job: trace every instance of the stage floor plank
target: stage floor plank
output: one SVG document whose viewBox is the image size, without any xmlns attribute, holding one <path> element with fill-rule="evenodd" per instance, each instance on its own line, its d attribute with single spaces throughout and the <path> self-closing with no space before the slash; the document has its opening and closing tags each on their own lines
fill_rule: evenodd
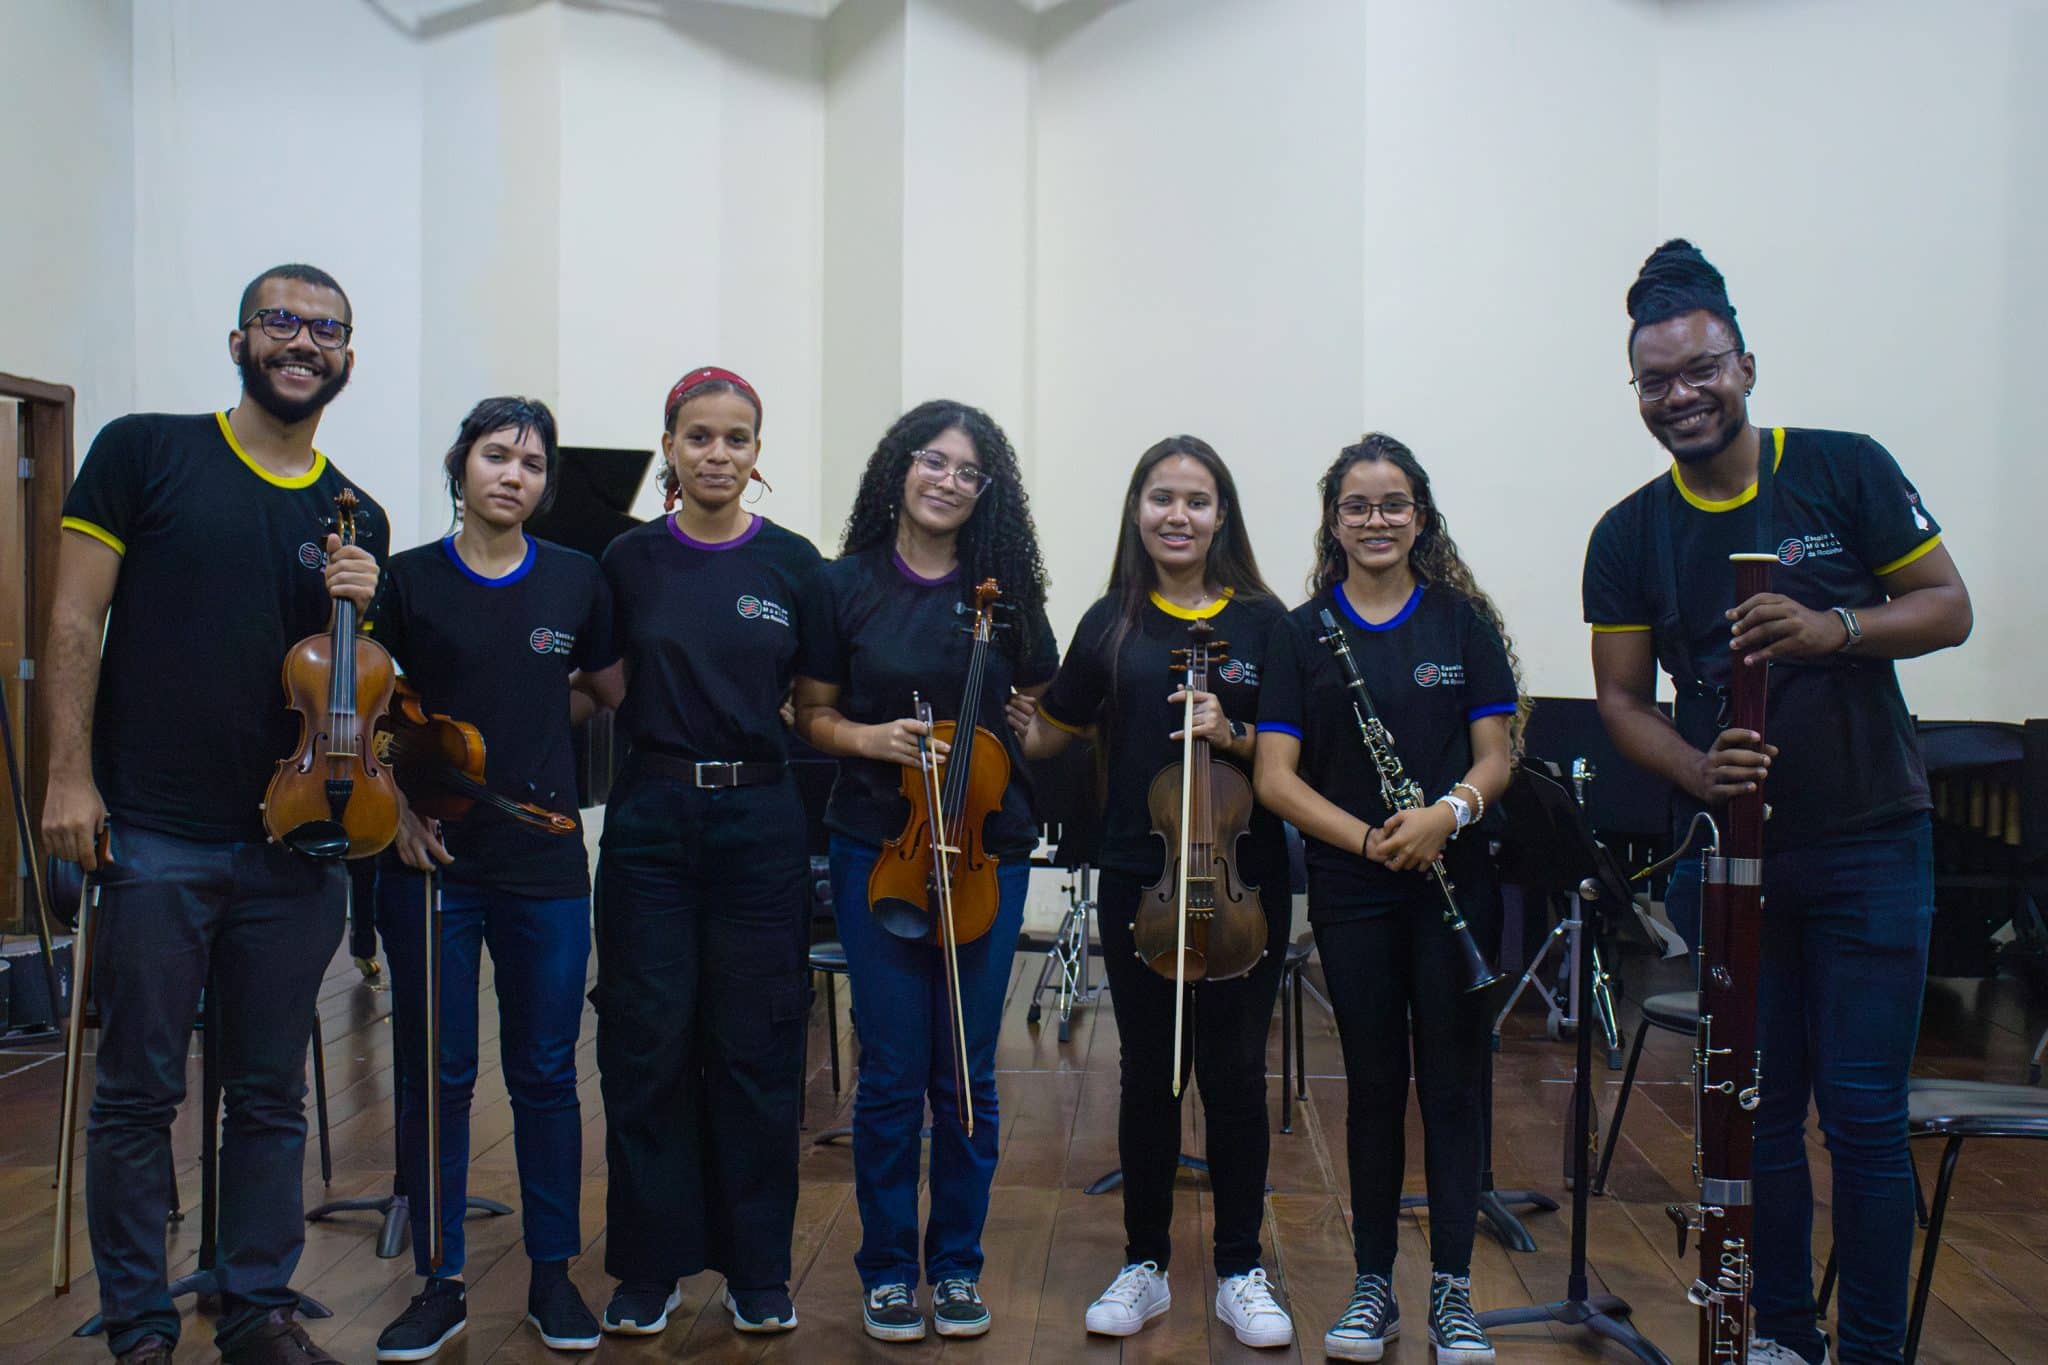
<svg viewBox="0 0 2048 1365">
<path fill-rule="evenodd" d="M 606 1340 L 598 1356 L 617 1361 L 1036 1362 L 1321 1360 L 1320 1338 L 1349 1295 L 1351 1264 L 1344 1148 L 1346 1087 L 1334 1027 L 1312 1002 L 1307 1009 L 1307 1099 L 1295 1104 L 1293 1133 L 1280 1134 L 1279 1025 L 1269 1039 L 1272 1182 L 1264 1234 L 1268 1268 L 1294 1310 L 1299 1344 L 1288 1351 L 1247 1351 L 1213 1318 L 1206 1182 L 1185 1169 L 1176 1192 L 1174 1307 L 1162 1321 L 1123 1343 L 1086 1336 L 1081 1312 L 1119 1267 L 1123 1239 L 1120 1200 L 1082 1191 L 1116 1163 L 1117 1031 L 1106 995 L 1076 1010 L 1069 1042 L 1025 1020 L 1041 957 L 1018 955 L 998 1055 L 1003 1151 L 987 1227 L 984 1290 L 997 1324 L 983 1340 L 885 1347 L 862 1336 L 852 1256 L 861 1234 L 848 1144 L 812 1139 L 850 1118 L 855 1057 L 844 980 L 837 994 L 843 1089 L 832 1090 L 822 990 L 810 1024 L 801 1192 L 794 1258 L 800 1330 L 766 1340 L 731 1332 L 715 1275 L 694 1277 L 664 1337 Z M 1972 1142 L 1961 1163 L 1920 1359 L 1929 1363 L 2039 1360 L 2048 1331 L 2048 1181 L 2027 1143 Z M 1691 1357 L 1695 1317 L 1683 1294 L 1694 1264 L 1675 1255 L 1663 1205 L 1684 1196 L 1690 1159 L 1687 1040 L 1658 1032 L 1648 1044 L 1606 1196 L 1591 1211 L 1593 1286 L 1628 1298 L 1640 1326 L 1679 1360 Z M 73 1218 L 74 1292 L 60 1300 L 48 1294 L 53 1127 L 61 1076 L 48 1044 L 12 1042 L 0 1051 L 0 1364 L 104 1360 L 104 1344 L 67 1336 L 96 1306 L 81 1196 Z M 388 995 L 368 988 L 347 956 L 338 956 L 321 991 L 334 1181 L 322 1185 L 315 1144 L 309 1142 L 305 1202 L 378 1194 L 389 1186 L 393 1127 Z M 1562 1200 L 1563 1124 L 1571 1050 L 1543 1037 L 1541 1012 L 1525 1001 L 1497 1057 L 1495 1171 L 1499 1187 L 1540 1189 Z M 310 1226 L 296 1284 L 335 1311 L 308 1328 L 342 1360 L 371 1361 L 375 1337 L 415 1289 L 410 1260 L 375 1257 L 375 1215 L 356 1214 Z M 2012 1079 L 2022 1076 L 2035 1020 L 2006 983 L 1931 982 L 1918 1070 L 1931 1074 Z M 561 1361 L 523 1324 L 526 1271 L 516 1218 L 473 1218 L 469 1228 L 470 1327 L 439 1359 L 452 1363 Z M 1474 1252 L 1474 1294 L 1481 1309 L 1554 1299 L 1563 1292 L 1570 1222 L 1564 1213 L 1528 1216 L 1538 1252 L 1511 1254 L 1482 1229 Z M 473 1129 L 472 1192 L 518 1203 L 510 1113 L 496 1050 L 496 995 L 488 984 Z M 604 1126 L 593 1056 L 594 1019 L 586 1009 L 579 1087 L 585 1117 L 582 1204 L 587 1247 L 573 1274 L 595 1310 L 604 1304 Z M 1396 1279 L 1410 1328 L 1388 1360 L 1426 1361 L 1427 1212 L 1404 1212 Z M 1534 1325 L 1494 1333 L 1502 1361 L 1622 1360 L 1574 1331 Z M 173 1130 L 180 1201 L 195 1212 L 199 1195 L 195 1106 L 186 1104 Z M 1815 1273 L 1829 1250 L 1828 1159 L 1814 1125 L 1809 1137 L 1816 1183 Z M 1671 967 L 1631 955 L 1625 970 L 1638 995 L 1679 985 Z M 178 1361 L 213 1361 L 210 1326 L 188 1306 Z M 169 1230 L 170 1273 L 190 1271 L 198 1253 L 196 1216 Z M 1423 1135 L 1410 1105 L 1409 1188 L 1421 1188 Z M 1198 1101 L 1185 1108 L 1184 1151 L 1200 1153 L 1204 1127 Z M 1621 1077 L 1595 1061 L 1604 1113 L 1611 1113 Z M 1931 1190 L 1938 1148 L 1915 1144 L 1923 1179 Z M 187 1078 L 195 1096 L 199 1085 L 196 1045 Z"/>
</svg>

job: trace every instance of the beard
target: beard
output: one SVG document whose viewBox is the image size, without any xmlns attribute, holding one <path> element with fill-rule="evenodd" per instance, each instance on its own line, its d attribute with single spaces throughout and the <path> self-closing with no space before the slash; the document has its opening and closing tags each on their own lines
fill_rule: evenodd
<svg viewBox="0 0 2048 1365">
<path fill-rule="evenodd" d="M 330 403 L 349 382 L 353 364 L 346 360 L 339 371 L 321 384 L 312 394 L 303 399 L 288 399 L 279 392 L 264 364 L 252 362 L 246 345 L 235 358 L 245 394 L 284 425 L 294 425 L 314 416 Z"/>
<path fill-rule="evenodd" d="M 1724 414 L 1720 426 L 1685 443 L 1661 425 L 1657 428 L 1655 434 L 1675 460 L 1682 464 L 1694 464 L 1715 458 L 1728 449 L 1744 430 L 1745 422 L 1741 413 Z"/>
</svg>

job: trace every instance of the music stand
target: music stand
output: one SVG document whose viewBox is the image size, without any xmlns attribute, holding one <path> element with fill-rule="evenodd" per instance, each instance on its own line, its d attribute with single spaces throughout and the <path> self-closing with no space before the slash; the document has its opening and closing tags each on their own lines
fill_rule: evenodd
<svg viewBox="0 0 2048 1365">
<path fill-rule="evenodd" d="M 1611 854 L 1595 839 L 1577 802 L 1561 785 L 1524 767 L 1501 801 L 1513 834 L 1515 879 L 1542 893 L 1577 895 L 1588 926 L 1597 934 L 1602 906 L 1609 902 L 1621 907 L 1631 903 L 1627 881 Z M 1571 1137 L 1574 1153 L 1571 1254 L 1565 1298 L 1548 1303 L 1479 1313 L 1483 1327 L 1549 1322 L 1582 1327 L 1618 1343 L 1648 1365 L 1671 1365 L 1669 1358 L 1628 1320 L 1632 1310 L 1626 1301 L 1612 1294 L 1591 1295 L 1586 1265 L 1590 1184 L 1592 1029 L 1582 1026 L 1577 1030 Z M 1592 954 L 1580 953 L 1575 963 L 1582 999 L 1591 1000 Z"/>
</svg>

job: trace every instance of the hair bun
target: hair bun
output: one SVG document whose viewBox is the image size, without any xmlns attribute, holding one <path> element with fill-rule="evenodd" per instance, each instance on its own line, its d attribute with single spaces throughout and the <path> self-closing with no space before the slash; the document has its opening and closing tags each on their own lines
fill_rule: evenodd
<svg viewBox="0 0 2048 1365">
<path fill-rule="evenodd" d="M 1737 344 L 1741 344 L 1735 309 L 1727 296 L 1725 278 L 1689 240 L 1674 237 L 1661 245 L 1644 262 L 1626 297 L 1626 308 L 1636 331 L 1691 311 L 1706 311 L 1721 319 L 1736 331 Z"/>
</svg>

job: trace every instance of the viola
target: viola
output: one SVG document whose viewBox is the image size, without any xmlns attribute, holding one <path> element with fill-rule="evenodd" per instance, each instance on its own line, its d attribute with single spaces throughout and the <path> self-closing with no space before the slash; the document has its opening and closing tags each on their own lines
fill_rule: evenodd
<svg viewBox="0 0 2048 1365">
<path fill-rule="evenodd" d="M 1246 975 L 1267 952 L 1268 922 L 1257 889 L 1240 876 L 1238 847 L 1247 832 L 1254 798 L 1246 775 L 1230 764 L 1212 762 L 1210 742 L 1194 734 L 1194 693 L 1208 691 L 1209 669 L 1228 660 L 1227 643 L 1210 639 L 1214 629 L 1206 619 L 1190 623 L 1190 645 L 1173 652 L 1173 664 L 1184 695 L 1182 759 L 1161 769 L 1147 791 L 1152 830 L 1166 844 L 1167 856 L 1160 880 L 1144 891 L 1131 926 L 1138 955 L 1152 970 L 1176 983 L 1173 1093 L 1180 1093 L 1182 1016 L 1188 983 Z"/>
<path fill-rule="evenodd" d="M 302 718 L 301 736 L 293 753 L 278 763 L 261 808 L 268 837 L 304 855 L 319 858 L 362 858 L 379 852 L 393 841 L 398 825 L 398 791 L 391 769 L 380 760 L 372 742 L 374 729 L 392 702 L 396 669 L 384 646 L 358 633 L 358 611 L 352 600 L 335 598 L 327 630 L 301 639 L 286 654 L 280 671 L 288 707 Z M 359 498 L 346 487 L 336 495 L 336 531 L 344 547 L 355 544 Z"/>
<path fill-rule="evenodd" d="M 543 832 L 559 836 L 579 833 L 574 818 L 533 803 L 516 801 L 490 789 L 485 782 L 486 743 L 476 726 L 441 713 L 429 713 L 421 694 L 402 678 L 395 688 L 395 705 L 383 718 L 381 741 L 383 753 L 412 809 L 421 816 L 449 823 L 458 822 L 479 803 Z"/>
</svg>

